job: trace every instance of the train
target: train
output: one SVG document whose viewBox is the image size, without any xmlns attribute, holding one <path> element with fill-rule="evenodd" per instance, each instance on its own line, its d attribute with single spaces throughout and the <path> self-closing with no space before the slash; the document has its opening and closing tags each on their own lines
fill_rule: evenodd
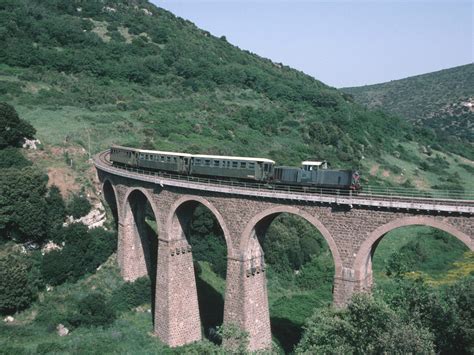
<svg viewBox="0 0 474 355">
<path fill-rule="evenodd" d="M 286 185 L 306 188 L 311 187 L 330 189 L 359 191 L 361 189 L 359 172 L 355 170 L 344 170 L 330 169 L 325 161 L 313 160 L 302 161 L 301 167 L 277 166 L 274 160 L 263 158 L 213 155 L 195 154 L 139 149 L 114 145 L 110 149 L 110 160 L 114 166 L 137 168 L 200 177 L 215 178 L 227 180 L 252 181 L 277 186 Z"/>
</svg>

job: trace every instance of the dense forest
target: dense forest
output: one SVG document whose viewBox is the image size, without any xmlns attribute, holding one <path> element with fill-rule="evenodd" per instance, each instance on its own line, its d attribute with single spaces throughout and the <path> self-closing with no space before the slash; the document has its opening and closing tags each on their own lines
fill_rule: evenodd
<svg viewBox="0 0 474 355">
<path fill-rule="evenodd" d="M 335 167 L 361 167 L 365 183 L 411 187 L 468 190 L 473 187 L 471 152 L 461 140 L 446 141 L 433 130 L 415 126 L 398 116 L 364 108 L 350 96 L 284 65 L 245 51 L 144 0 L 67 1 L 5 0 L 0 2 L 0 191 L 0 315 L 0 353 L 219 353 L 227 350 L 219 346 L 226 337 L 237 337 L 243 350 L 246 336 L 222 326 L 227 252 L 221 229 L 211 212 L 202 205 L 195 210 L 186 235 L 192 246 L 204 341 L 171 350 L 151 335 L 154 280 L 146 277 L 129 284 L 121 279 L 115 257 L 117 234 L 112 211 L 108 211 L 108 223 L 103 227 L 90 229 L 76 221 L 92 209 L 89 196 L 98 196 L 88 156 L 116 143 L 140 147 L 208 153 L 270 157 L 283 164 L 296 164 L 312 156 L 330 160 Z M 383 238 L 374 256 L 376 288 L 373 296 L 357 296 L 346 310 L 331 309 L 334 266 L 326 241 L 312 225 L 287 213 L 277 217 L 259 241 L 265 253 L 274 352 L 279 353 L 444 353 L 473 353 L 473 254 L 452 236 L 429 228 L 415 227 L 395 230 Z M 55 186 L 55 170 L 74 176 L 68 186 Z M 24 138 L 41 138 L 36 151 L 21 148 Z M 156 222 L 150 213 L 145 220 L 156 232 Z M 57 335 L 64 327 L 70 332 L 64 336 Z"/>
</svg>

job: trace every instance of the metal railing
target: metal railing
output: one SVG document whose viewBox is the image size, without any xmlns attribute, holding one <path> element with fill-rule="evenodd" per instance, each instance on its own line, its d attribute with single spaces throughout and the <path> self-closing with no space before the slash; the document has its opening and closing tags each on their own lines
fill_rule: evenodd
<svg viewBox="0 0 474 355">
<path fill-rule="evenodd" d="M 269 192 L 273 191 L 294 194 L 304 194 L 321 196 L 326 196 L 348 198 L 356 202 L 358 199 L 390 201 L 402 201 L 449 205 L 474 205 L 474 192 L 438 190 L 420 190 L 412 188 L 392 187 L 363 186 L 362 191 L 357 192 L 347 191 L 337 189 L 271 184 L 259 182 L 252 182 L 236 181 L 203 177 L 175 174 L 159 171 L 153 171 L 123 166 L 119 167 L 111 164 L 107 157 L 109 151 L 104 151 L 96 156 L 102 164 L 106 164 L 107 168 L 132 178 L 137 177 L 132 174 L 139 174 L 143 176 L 148 176 L 157 181 L 161 179 L 167 179 L 192 183 L 210 185 Z M 126 172 L 130 174 L 123 174 Z"/>
</svg>

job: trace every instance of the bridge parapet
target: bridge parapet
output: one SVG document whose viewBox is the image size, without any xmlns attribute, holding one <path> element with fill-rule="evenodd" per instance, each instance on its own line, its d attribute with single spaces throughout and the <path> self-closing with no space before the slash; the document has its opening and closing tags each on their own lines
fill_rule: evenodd
<svg viewBox="0 0 474 355">
<path fill-rule="evenodd" d="M 419 191 L 411 189 L 369 187 L 363 192 L 356 194 L 351 193 L 343 194 L 336 190 L 305 188 L 301 188 L 289 186 L 283 187 L 271 187 L 266 184 L 247 182 L 238 182 L 171 174 L 127 167 L 114 167 L 108 159 L 108 150 L 94 156 L 94 163 L 97 169 L 128 178 L 151 183 L 162 186 L 168 186 L 234 195 L 247 196 L 295 201 L 304 201 L 316 203 L 324 203 L 348 206 L 350 209 L 354 206 L 368 206 L 388 209 L 424 211 L 435 211 L 462 214 L 474 214 L 474 194 L 469 193 L 461 194 L 457 191 L 440 191 L 436 190 L 426 191 Z"/>
</svg>

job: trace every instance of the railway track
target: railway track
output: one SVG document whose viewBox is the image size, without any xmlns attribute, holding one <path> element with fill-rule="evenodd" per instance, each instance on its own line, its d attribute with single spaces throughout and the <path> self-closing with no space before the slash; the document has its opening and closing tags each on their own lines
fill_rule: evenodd
<svg viewBox="0 0 474 355">
<path fill-rule="evenodd" d="M 384 189 L 365 185 L 363 191 L 358 193 L 320 188 L 272 185 L 255 182 L 239 182 L 165 173 L 134 168 L 113 166 L 109 159 L 109 150 L 97 154 L 94 158 L 94 163 L 97 169 L 105 171 L 112 174 L 142 181 L 146 181 L 164 186 L 172 186 L 197 190 L 211 191 L 230 194 L 256 196 L 267 198 L 288 199 L 302 201 L 328 203 L 340 205 L 346 205 L 351 208 L 358 205 L 373 206 L 377 208 L 387 208 L 443 211 L 451 213 L 474 214 L 474 195 L 455 191 L 441 191 L 437 190 L 425 191 L 398 188 Z"/>
</svg>

